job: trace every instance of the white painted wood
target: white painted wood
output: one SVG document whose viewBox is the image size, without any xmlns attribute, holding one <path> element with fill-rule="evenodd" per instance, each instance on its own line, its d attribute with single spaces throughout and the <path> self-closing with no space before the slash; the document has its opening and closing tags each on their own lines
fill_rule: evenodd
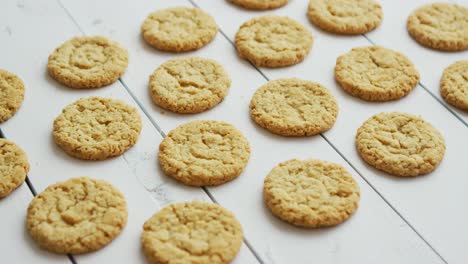
<svg viewBox="0 0 468 264">
<path fill-rule="evenodd" d="M 162 174 L 156 162 L 157 148 L 162 138 L 142 112 L 143 128 L 138 143 L 122 156 L 110 160 L 94 162 L 77 160 L 68 156 L 55 145 L 51 136 L 52 123 L 63 107 L 82 97 L 97 95 L 121 99 L 132 105 L 136 104 L 120 83 L 96 90 L 73 90 L 60 85 L 49 77 L 46 72 L 47 57 L 59 44 L 72 37 L 81 33 L 57 1 L 30 0 L 28 1 L 1 1 L 0 6 L 0 48 L 1 67 L 18 74 L 25 82 L 26 94 L 24 103 L 17 115 L 0 126 L 8 138 L 16 142 L 27 152 L 31 164 L 30 179 L 38 192 L 55 182 L 78 176 L 84 175 L 107 180 L 123 192 L 127 200 L 129 212 L 128 223 L 121 235 L 106 248 L 90 254 L 75 256 L 78 263 L 129 263 L 146 263 L 140 247 L 140 238 L 143 222 L 159 209 L 168 203 L 195 199 L 209 201 L 209 197 L 199 188 L 190 188 L 179 184 Z M 10 252 L 12 257 L 18 252 L 25 251 L 25 259 L 1 258 L 6 263 L 36 263 L 29 260 L 31 254 L 47 254 L 25 239 L 24 214 L 29 197 L 23 197 L 21 204 L 13 199 L 0 201 L 0 215 L 15 214 L 13 219 L 20 219 L 19 224 L 7 232 L 8 236 L 2 236 L 1 243 L 9 243 L 16 248 Z M 255 263 L 256 259 L 244 245 L 236 261 L 238 263 Z M 21 213 L 17 215 L 11 208 L 16 206 Z M 0 249 L 10 251 L 8 246 Z M 50 257 L 50 262 L 54 261 L 55 257 Z M 38 256 L 38 262 L 44 257 Z"/>
<path fill-rule="evenodd" d="M 191 5 L 185 1 L 133 1 L 131 7 L 123 0 L 109 0 L 96 2 L 89 0 L 79 2 L 68 0 L 62 0 L 72 16 L 87 34 L 106 34 L 119 41 L 129 50 L 131 59 L 128 71 L 123 79 L 125 83 L 136 96 L 147 111 L 166 133 L 177 125 L 196 119 L 212 119 L 228 121 L 243 131 L 251 143 L 252 151 L 251 159 L 243 174 L 233 182 L 214 188 L 209 188 L 215 199 L 235 213 L 243 225 L 246 237 L 263 260 L 267 263 L 309 263 L 313 261 L 325 263 L 341 263 L 350 261 L 364 263 L 401 263 L 440 263 L 441 261 L 435 254 L 347 164 L 320 136 L 308 138 L 285 138 L 273 135 L 256 126 L 249 118 L 248 109 L 250 98 L 256 88 L 265 83 L 265 79 L 247 63 L 238 58 L 233 47 L 220 33 L 213 42 L 199 51 L 182 54 L 165 53 L 154 50 L 143 41 L 140 34 L 140 26 L 147 14 L 158 8 L 180 5 Z M 263 179 L 270 169 L 279 162 L 292 158 L 318 158 L 333 161 L 344 165 L 358 181 L 362 190 L 362 198 L 361 205 L 356 215 L 344 224 L 335 228 L 316 230 L 298 229 L 280 221 L 271 215 L 262 200 Z M 220 61 L 231 75 L 232 85 L 227 97 L 220 105 L 209 111 L 196 115 L 181 115 L 173 114 L 155 106 L 151 101 L 148 92 L 148 77 L 155 68 L 169 58 L 188 55 L 197 55 L 212 58 Z M 214 16 L 220 26 L 231 37 L 240 23 L 255 14 L 233 7 L 227 1 L 197 1 Z M 338 50 L 345 51 L 357 44 L 366 42 L 360 38 L 351 38 L 351 42 L 343 38 L 343 44 L 334 40 L 330 44 L 324 36 L 319 36 L 315 44 L 326 57 L 320 72 L 315 66 L 312 76 L 323 76 L 328 86 L 333 86 L 328 79 L 330 58 Z M 305 16 L 298 1 L 293 0 L 288 8 L 283 12 L 292 12 L 297 8 L 300 16 Z M 296 76 L 294 67 L 275 70 L 287 76 Z M 354 101 L 334 87 L 333 93 L 339 93 L 338 100 Z M 355 119 L 350 115 L 341 114 L 338 123 L 346 123 L 347 119 Z M 360 108 L 361 117 L 373 112 L 367 104 L 366 109 Z M 112 6 L 113 12 L 102 12 L 107 6 Z M 320 61 L 315 53 L 307 59 Z M 343 126 L 339 128 L 346 132 L 355 131 Z M 92 10 L 86 7 L 92 5 Z"/>
<path fill-rule="evenodd" d="M 65 256 L 60 256 L 38 249 L 28 234 L 24 226 L 26 213 L 26 209 L 33 195 L 25 184 L 23 185 L 6 197 L 0 200 L 0 211 L 1 217 L 0 232 L 1 236 L 0 243 L 0 254 L 2 257 L 2 263 L 26 263 L 49 264 L 71 264 L 70 260 Z"/>
<path fill-rule="evenodd" d="M 371 44 L 364 37 L 337 36 L 323 32 L 309 23 L 306 16 L 307 1 L 293 1 L 285 7 L 274 11 L 264 12 L 249 12 L 228 4 L 224 1 L 200 1 L 196 3 L 214 15 L 218 23 L 232 40 L 239 25 L 250 18 L 262 14 L 273 13 L 290 16 L 298 20 L 312 31 L 315 41 L 311 53 L 304 62 L 296 66 L 279 69 L 260 69 L 271 79 L 293 76 L 317 81 L 329 87 L 338 100 L 341 109 L 336 125 L 325 135 L 357 168 L 384 197 L 451 263 L 464 263 L 468 255 L 464 247 L 468 242 L 468 229 L 462 228 L 468 220 L 468 209 L 459 202 L 468 200 L 468 195 L 464 188 L 468 183 L 466 175 L 468 168 L 465 151 L 468 146 L 467 128 L 419 86 L 410 95 L 398 101 L 386 103 L 368 103 L 347 95 L 336 83 L 333 78 L 333 70 L 336 58 L 353 47 Z M 439 129 L 446 139 L 447 153 L 440 167 L 433 173 L 427 176 L 410 179 L 403 179 L 386 175 L 366 165 L 356 153 L 354 142 L 355 131 L 369 116 L 384 111 L 402 111 L 420 115 Z M 427 64 L 435 64 L 443 54 L 432 51 L 438 54 L 431 60 L 427 60 Z M 453 57 L 452 53 L 444 55 Z M 387 35 L 394 34 L 388 31 Z M 404 5 L 400 4 L 402 11 Z M 425 75 L 432 73 L 421 73 Z"/>
<path fill-rule="evenodd" d="M 414 0 L 410 1 L 400 0 L 386 0 L 381 2 L 384 13 L 384 18 L 382 24 L 375 30 L 365 35 L 376 44 L 391 48 L 402 52 L 410 58 L 417 68 L 421 75 L 421 83 L 443 102 L 445 102 L 440 95 L 440 79 L 444 69 L 456 61 L 468 59 L 468 51 L 454 52 L 449 52 L 439 51 L 425 47 L 416 42 L 408 33 L 406 25 L 407 19 L 411 12 L 423 5 L 434 2 L 431 0 Z M 460 110 L 447 104 L 450 108 L 460 116 L 464 121 L 468 123 L 468 112 Z M 461 4 L 468 6 L 468 1 L 457 1 Z"/>
</svg>

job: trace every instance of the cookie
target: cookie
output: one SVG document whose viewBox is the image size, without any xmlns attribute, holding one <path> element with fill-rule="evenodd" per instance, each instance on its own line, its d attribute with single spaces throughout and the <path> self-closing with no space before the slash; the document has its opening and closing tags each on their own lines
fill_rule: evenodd
<svg viewBox="0 0 468 264">
<path fill-rule="evenodd" d="M 21 79 L 16 75 L 5 70 L 0 69 L 0 123 L 5 121 L 11 118 L 18 110 L 22 104 L 24 98 L 24 94 L 25 90 L 24 85 Z"/>
<path fill-rule="evenodd" d="M 165 109 L 178 113 L 197 113 L 205 111 L 212 108 L 221 102 L 227 94 L 231 81 L 228 75 L 222 66 L 214 60 L 197 57 L 188 57 L 184 58 L 178 58 L 167 61 L 157 68 L 151 76 L 149 81 L 150 93 L 154 103 Z"/>
<path fill-rule="evenodd" d="M 463 110 L 468 111 L 468 59 L 463 61 L 459 61 L 451 65 L 443 71 L 443 75 L 441 79 L 440 86 L 440 90 L 441 94 L 445 101 L 454 106 L 458 108 Z"/>
<path fill-rule="evenodd" d="M 324 132 L 331 128 L 335 123 L 338 112 L 338 105 L 332 94 L 323 86 L 317 83 L 293 78 L 289 79 L 280 79 L 269 82 L 258 89 L 255 93 L 250 104 L 250 114 L 252 118 L 256 123 L 274 133 L 285 136 L 309 136 Z"/>
<path fill-rule="evenodd" d="M 219 185 L 232 180 L 240 175 L 247 163 L 250 155 L 250 147 L 248 142 L 241 132 L 231 125 L 225 122 L 201 120 L 203 121 L 194 121 L 178 126 L 168 134 L 160 144 L 158 157 L 160 165 L 165 174 L 185 184 L 193 186 L 208 186 Z"/>
<path fill-rule="evenodd" d="M 98 97 L 89 97 L 80 99 L 64 108 L 62 112 L 55 120 L 53 126 L 53 136 L 56 144 L 62 148 L 65 152 L 74 157 L 86 160 L 101 160 L 116 156 L 123 153 L 136 143 L 142 127 L 141 118 L 135 108 L 126 104 L 120 100 Z"/>
<path fill-rule="evenodd" d="M 407 23 L 407 28 L 410 35 L 418 42 L 424 46 L 435 49 L 449 51 L 459 51 L 468 49 L 468 8 L 456 4 L 446 3 L 432 3 L 421 7 L 412 12 L 408 18 Z"/>
<path fill-rule="evenodd" d="M 218 27 L 213 17 L 202 10 L 197 8 L 177 7 L 154 11 L 146 18 L 141 27 L 143 37 L 147 43 L 156 48 L 163 51 L 182 52 L 199 49 L 213 40 L 217 33 Z"/>
<path fill-rule="evenodd" d="M 398 52 L 385 48 L 377 46 L 369 46 L 365 47 L 354 48 L 348 53 L 337 58 L 335 69 L 335 78 L 342 88 L 351 95 L 367 101 L 389 101 L 401 98 L 409 94 L 418 83 L 420 79 L 419 74 L 410 60 L 404 55 Z"/>
<path fill-rule="evenodd" d="M 231 0 L 229 1 L 237 5 L 248 9 L 257 10 L 262 10 L 273 9 L 281 7 L 287 4 L 289 0 Z"/>
<path fill-rule="evenodd" d="M 6 197 L 9 194 L 23 183 L 30 168 L 27 156 L 25 152 L 18 146 L 13 142 L 0 137 L 0 198 Z"/>
<path fill-rule="evenodd" d="M 115 42 L 101 36 L 95 36 L 93 37 L 75 37 L 59 46 L 49 57 L 48 62 L 48 71 L 50 76 L 59 82 L 66 86 L 77 89 L 96 88 L 102 87 L 113 83 L 119 79 L 126 70 L 128 63 L 128 51 Z"/>
<path fill-rule="evenodd" d="M 356 137 L 356 143 L 357 149 L 361 157 L 370 165 L 378 169 L 393 175 L 400 176 L 415 176 L 427 174 L 433 171 L 439 165 L 443 158 L 445 153 L 445 141 L 441 134 L 430 124 L 419 117 L 401 112 L 392 112 L 388 113 L 382 113 L 375 115 L 369 119 L 358 129 Z"/>
<path fill-rule="evenodd" d="M 240 224 L 233 214 L 219 205 L 196 201 L 190 202 L 172 204 L 164 208 L 155 214 L 144 223 L 142 236 L 141 240 L 144 252 L 150 263 L 158 264 L 161 263 L 187 263 L 210 264 L 220 264 L 229 263 L 237 254 L 241 247 L 243 236 L 242 228 Z"/>
<path fill-rule="evenodd" d="M 359 186 L 346 169 L 337 164 L 319 160 L 301 160 L 293 159 L 282 163 L 272 169 L 264 181 L 264 187 L 263 192 L 265 201 L 272 213 L 281 219 L 297 226 L 314 228 L 332 226 L 342 223 L 352 215 L 357 209 L 360 198 L 360 193 Z"/>
<path fill-rule="evenodd" d="M 298 22 L 288 17 L 271 15 L 267 15 L 252 19 L 244 23 L 239 29 L 235 37 L 235 43 L 239 56 L 246 59 L 257 66 L 266 67 L 281 67 L 293 65 L 303 61 L 305 57 L 309 52 L 312 46 L 313 40 L 312 34 L 302 25 Z"/>
<path fill-rule="evenodd" d="M 379 26 L 382 20 L 383 14 L 381 6 L 377 1 L 373 0 L 310 0 L 308 11 L 309 20 L 314 24 L 322 29 L 333 33 L 342 34 L 351 34 L 349 35 L 362 34 L 368 32 Z"/>
<path fill-rule="evenodd" d="M 102 180 L 96 180 L 86 177 L 79 177 L 51 185 L 33 199 L 28 208 L 26 221 L 27 229 L 32 238 L 43 248 L 49 251 L 62 254 L 80 254 L 97 250 L 109 244 L 122 230 L 126 224 L 128 214 L 124 196 L 112 185 Z"/>
</svg>

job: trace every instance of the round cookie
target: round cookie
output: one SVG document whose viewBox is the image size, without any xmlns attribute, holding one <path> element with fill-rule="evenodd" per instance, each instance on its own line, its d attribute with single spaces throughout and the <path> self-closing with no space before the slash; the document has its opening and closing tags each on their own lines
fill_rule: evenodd
<svg viewBox="0 0 468 264">
<path fill-rule="evenodd" d="M 235 37 L 235 44 L 240 57 L 245 58 L 256 66 L 269 67 L 281 67 L 293 65 L 303 61 L 305 57 L 309 52 L 312 46 L 313 40 L 312 34 L 302 25 L 298 22 L 288 17 L 271 15 L 267 15 L 252 19 L 244 23 L 239 29 Z"/>
<path fill-rule="evenodd" d="M 161 263 L 187 263 L 210 264 L 218 264 L 229 263 L 237 254 L 240 249 L 243 237 L 242 228 L 240 224 L 233 214 L 219 205 L 197 201 L 172 204 L 162 209 L 145 222 L 141 240 L 144 252 L 150 263 L 158 264 Z"/>
<path fill-rule="evenodd" d="M 433 171 L 439 164 L 442 160 L 445 153 L 445 142 L 441 134 L 431 124 L 416 116 L 399 112 L 390 112 L 377 114 L 370 118 L 358 129 L 356 137 L 356 144 L 358 152 L 365 161 L 372 166 L 393 175 L 400 176 L 415 176 L 427 174 Z"/>
<path fill-rule="evenodd" d="M 32 200 L 28 208 L 26 222 L 28 231 L 32 238 L 43 248 L 56 253 L 65 254 L 80 254 L 97 250 L 109 244 L 122 230 L 126 224 L 128 214 L 124 196 L 112 185 L 102 180 L 96 180 L 86 177 L 73 178 L 50 186 Z"/>
<path fill-rule="evenodd" d="M 18 146 L 14 143 L 10 141 L 0 137 L 0 198 L 6 197 L 9 194 L 23 183 L 30 168 L 27 156 L 25 152 Z"/>
<path fill-rule="evenodd" d="M 289 0 L 231 0 L 229 1 L 237 5 L 248 9 L 257 10 L 262 10 L 273 9 L 281 7 L 287 4 Z"/>
<path fill-rule="evenodd" d="M 316 228 L 321 227 L 333 226 L 342 223 L 352 215 L 357 209 L 360 198 L 360 193 L 359 186 L 346 169 L 337 164 L 319 160 L 300 160 L 294 159 L 281 163 L 273 168 L 265 179 L 263 192 L 265 201 L 272 212 L 274 214 L 283 220 L 297 226 Z"/>
<path fill-rule="evenodd" d="M 11 118 L 18 110 L 22 104 L 24 97 L 24 85 L 21 79 L 16 75 L 5 70 L 0 69 L 0 123 L 5 121 Z"/>
<path fill-rule="evenodd" d="M 309 136 L 324 132 L 331 128 L 335 123 L 338 112 L 338 105 L 332 94 L 323 86 L 313 82 L 293 78 L 291 79 L 280 79 L 269 82 L 258 89 L 255 93 L 250 104 L 250 114 L 252 118 L 256 123 L 274 133 L 285 136 Z"/>
<path fill-rule="evenodd" d="M 204 121 L 194 121 L 178 126 L 168 134 L 160 144 L 158 157 L 161 168 L 168 175 L 185 184 L 193 186 L 210 186 L 219 185 L 228 182 L 239 176 L 246 165 L 250 155 L 250 147 L 248 142 L 241 132 L 231 125 L 225 122 L 202 120 Z"/>
<path fill-rule="evenodd" d="M 381 6 L 377 1 L 373 0 L 310 0 L 308 11 L 309 20 L 314 24 L 322 29 L 333 33 L 344 34 L 362 34 L 370 31 L 376 28 L 382 21 L 383 14 Z"/>
<path fill-rule="evenodd" d="M 116 42 L 110 40 L 101 36 L 96 36 L 92 37 L 75 37 L 59 46 L 49 57 L 48 62 L 48 71 L 50 76 L 59 82 L 69 87 L 78 89 L 93 88 L 99 88 L 113 83 L 118 80 L 125 71 L 128 64 L 128 52 Z"/>
<path fill-rule="evenodd" d="M 432 3 L 421 7 L 412 12 L 408 18 L 407 23 L 407 28 L 410 35 L 419 43 L 427 47 L 440 50 L 451 51 L 459 51 L 468 49 L 468 8 L 456 4 L 446 3 Z"/>
<path fill-rule="evenodd" d="M 101 160 L 120 155 L 136 143 L 142 127 L 141 119 L 138 113 L 134 107 L 130 106 L 119 100 L 99 97 L 89 97 L 80 99 L 69 105 L 63 109 L 61 114 L 55 120 L 53 126 L 53 136 L 55 141 L 65 152 L 74 157 L 86 160 Z"/>
<path fill-rule="evenodd" d="M 445 101 L 454 106 L 466 111 L 468 111 L 468 59 L 463 61 L 459 61 L 451 65 L 443 71 L 443 75 L 441 79 L 440 86 L 440 90 L 441 94 Z"/>
<path fill-rule="evenodd" d="M 385 48 L 377 46 L 368 46 L 366 47 L 354 48 L 349 52 L 339 57 L 336 62 L 335 71 L 335 78 L 344 90 L 353 96 L 369 101 L 386 101 L 395 100 L 405 96 L 418 84 L 420 78 L 418 72 L 410 60 L 404 55 L 398 52 Z"/>
<path fill-rule="evenodd" d="M 214 60 L 197 57 L 187 57 L 185 58 L 178 58 L 167 61 L 158 67 L 150 77 L 149 85 L 151 97 L 156 104 L 168 110 L 179 113 L 198 113 L 212 108 L 221 102 L 227 94 L 231 81 L 228 75 L 222 66 Z"/>
<path fill-rule="evenodd" d="M 214 19 L 208 14 L 202 10 L 197 8 L 177 7 L 154 11 L 146 18 L 141 27 L 141 31 L 144 39 L 148 43 L 159 50 L 177 52 L 182 52 L 199 49 L 213 40 L 217 33 L 218 28 Z"/>
</svg>

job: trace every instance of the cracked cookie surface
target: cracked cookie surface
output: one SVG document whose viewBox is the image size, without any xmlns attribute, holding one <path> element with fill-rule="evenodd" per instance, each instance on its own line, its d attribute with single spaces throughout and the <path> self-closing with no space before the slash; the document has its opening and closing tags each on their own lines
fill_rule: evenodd
<svg viewBox="0 0 468 264">
<path fill-rule="evenodd" d="M 17 145 L 13 142 L 2 138 L 0 138 L 0 198 L 6 197 L 8 195 L 23 183 L 25 179 L 30 167 L 26 153 Z"/>
<path fill-rule="evenodd" d="M 427 47 L 440 50 L 451 51 L 459 51 L 468 49 L 468 8 L 456 4 L 446 3 L 432 3 L 421 7 L 412 12 L 408 18 L 407 23 L 407 28 L 410 35 L 419 43 Z"/>
<path fill-rule="evenodd" d="M 249 9 L 258 10 L 262 10 L 273 9 L 281 7 L 287 4 L 289 0 L 228 0 L 231 2 L 239 6 Z"/>
<path fill-rule="evenodd" d="M 258 89 L 255 93 L 250 104 L 250 114 L 252 118 L 256 123 L 274 133 L 285 136 L 308 136 L 317 134 L 328 130 L 334 125 L 338 112 L 338 105 L 332 94 L 323 86 L 317 83 L 293 78 L 289 79 L 280 79 L 269 82 Z"/>
<path fill-rule="evenodd" d="M 146 42 L 157 49 L 165 51 L 182 52 L 199 49 L 213 40 L 217 33 L 218 29 L 217 25 L 212 16 L 200 9 L 196 8 L 177 7 L 154 11 L 146 18 L 141 27 L 142 35 Z"/>
<path fill-rule="evenodd" d="M 468 59 L 463 61 L 459 61 L 451 65 L 443 71 L 443 75 L 441 79 L 440 86 L 440 91 L 443 98 L 450 104 L 463 110 L 468 111 Z"/>
<path fill-rule="evenodd" d="M 376 28 L 382 21 L 383 14 L 381 6 L 377 1 L 373 0 L 310 0 L 308 11 L 308 16 L 310 21 L 322 29 L 330 32 L 342 34 L 362 34 L 370 31 Z"/>
<path fill-rule="evenodd" d="M 362 126 L 358 129 L 356 137 L 356 144 L 358 152 L 365 161 L 372 166 L 387 173 L 398 176 L 417 176 L 427 174 L 435 170 L 442 160 L 445 153 L 445 142 L 440 132 L 427 122 L 416 116 L 399 112 L 390 112 L 377 114 L 365 121 Z"/>
<path fill-rule="evenodd" d="M 298 22 L 288 17 L 271 15 L 267 15 L 252 19 L 244 23 L 239 29 L 235 37 L 235 44 L 240 57 L 244 58 L 251 62 L 257 66 L 268 67 L 281 67 L 293 65 L 303 61 L 305 57 L 309 52 L 312 46 L 313 40 L 312 34 L 302 25 Z"/>
<path fill-rule="evenodd" d="M 212 108 L 221 102 L 227 94 L 231 81 L 228 75 L 222 66 L 216 61 L 209 59 L 197 57 L 188 57 L 184 58 L 178 58 L 169 60 L 160 65 L 150 77 L 150 93 L 154 103 L 168 110 L 179 113 L 197 113 L 205 111 Z"/>
<path fill-rule="evenodd" d="M 18 110 L 21 106 L 24 99 L 24 94 L 25 90 L 24 85 L 22 81 L 19 77 L 12 73 L 5 70 L 0 69 L 0 123 L 5 121 L 11 118 Z"/>
<path fill-rule="evenodd" d="M 351 95 L 369 101 L 386 101 L 395 100 L 408 95 L 418 83 L 420 78 L 419 74 L 410 60 L 404 55 L 398 52 L 385 48 L 377 46 L 369 46 L 365 47 L 353 48 L 350 52 L 338 57 L 335 67 L 335 78 L 342 88 Z"/>
<path fill-rule="evenodd" d="M 55 142 L 67 153 L 74 157 L 87 160 L 101 160 L 120 155 L 136 143 L 142 127 L 141 118 L 135 108 L 119 100 L 100 97 L 90 97 L 80 99 L 64 108 L 61 113 L 55 120 L 53 126 L 53 134 Z"/>
<path fill-rule="evenodd" d="M 219 205 L 197 201 L 172 204 L 162 209 L 145 222 L 141 240 L 144 252 L 150 262 L 155 264 L 164 263 L 185 263 L 214 264 L 229 263 L 236 255 L 240 249 L 243 237 L 242 227 L 233 214 Z"/>
<path fill-rule="evenodd" d="M 298 226 L 315 228 L 320 227 L 333 226 L 341 223 L 350 217 L 357 209 L 360 198 L 360 193 L 359 186 L 346 169 L 339 165 L 334 163 L 318 160 L 300 160 L 295 159 L 283 162 L 273 168 L 265 179 L 263 193 L 265 202 L 273 213 L 281 219 L 290 223 Z"/>
<path fill-rule="evenodd" d="M 112 242 L 126 225 L 128 213 L 124 196 L 112 185 L 102 180 L 96 180 L 86 177 L 75 178 L 49 186 L 32 200 L 28 208 L 26 222 L 28 231 L 32 238 L 43 248 L 56 253 L 67 254 L 79 254 L 97 250 Z"/>
<path fill-rule="evenodd" d="M 158 157 L 161 168 L 168 175 L 185 184 L 195 186 L 208 186 L 219 185 L 232 180 L 240 175 L 247 163 L 250 155 L 250 147 L 248 142 L 241 132 L 231 125 L 225 122 L 201 120 L 203 121 L 194 121 L 178 126 L 169 133 L 160 144 Z"/>
<path fill-rule="evenodd" d="M 125 71 L 128 64 L 128 51 L 115 42 L 101 36 L 94 36 L 92 37 L 76 37 L 71 39 L 60 46 L 49 56 L 48 63 L 48 69 L 49 75 L 59 82 L 69 87 L 78 89 L 93 88 L 97 88 L 111 84 L 118 80 Z"/>
</svg>

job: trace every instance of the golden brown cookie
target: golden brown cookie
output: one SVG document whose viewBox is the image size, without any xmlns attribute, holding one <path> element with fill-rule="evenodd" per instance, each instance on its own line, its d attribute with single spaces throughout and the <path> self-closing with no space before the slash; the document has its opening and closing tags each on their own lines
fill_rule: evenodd
<svg viewBox="0 0 468 264">
<path fill-rule="evenodd" d="M 95 36 L 93 37 L 76 37 L 69 40 L 60 46 L 49 56 L 48 65 L 48 69 L 49 75 L 59 82 L 69 87 L 78 89 L 89 88 L 97 88 L 111 84 L 118 80 L 125 71 L 128 64 L 128 51 L 115 42 L 101 36 Z"/>
<path fill-rule="evenodd" d="M 150 77 L 149 85 L 151 97 L 156 104 L 168 110 L 179 113 L 198 113 L 212 108 L 221 102 L 227 94 L 231 81 L 228 75 L 222 66 L 214 60 L 197 57 L 187 57 L 185 58 L 178 58 L 167 61 L 158 67 Z"/>
<path fill-rule="evenodd" d="M 262 10 L 273 9 L 281 7 L 287 4 L 289 0 L 231 0 L 229 1 L 237 5 L 248 9 L 257 10 Z"/>
<path fill-rule="evenodd" d="M 468 111 L 468 59 L 463 61 L 459 61 L 451 65 L 444 70 L 443 75 L 440 82 L 440 90 L 441 94 L 445 101 L 454 106 L 458 108 L 463 110 Z"/>
<path fill-rule="evenodd" d="M 263 192 L 265 202 L 273 213 L 283 220 L 298 226 L 315 228 L 320 227 L 333 226 L 342 223 L 352 215 L 357 209 L 360 198 L 360 193 L 359 186 L 346 169 L 339 165 L 334 163 L 318 160 L 300 160 L 294 159 L 281 163 L 273 168 L 264 181 L 264 188 Z"/>
<path fill-rule="evenodd" d="M 30 168 L 27 156 L 25 152 L 18 146 L 13 142 L 0 137 L 0 198 L 6 197 L 9 194 L 23 183 Z"/>
<path fill-rule="evenodd" d="M 218 29 L 215 21 L 212 16 L 200 9 L 196 8 L 177 7 L 154 11 L 146 18 L 141 27 L 143 37 L 147 43 L 160 50 L 166 51 L 181 52 L 199 49 L 213 40 L 217 33 Z"/>
<path fill-rule="evenodd" d="M 161 168 L 168 175 L 185 184 L 195 186 L 208 186 L 219 185 L 230 181 L 239 176 L 246 165 L 250 155 L 250 147 L 248 142 L 241 132 L 231 125 L 225 122 L 202 120 L 204 121 L 193 121 L 179 126 L 172 130 L 160 144 L 158 157 Z"/>
<path fill-rule="evenodd" d="M 365 161 L 372 166 L 387 173 L 399 176 L 415 176 L 427 174 L 433 171 L 443 159 L 445 152 L 445 143 L 444 139 L 437 129 L 430 124 L 419 117 L 401 112 L 391 112 L 389 113 L 381 113 L 373 116 L 369 119 L 358 129 L 356 137 L 356 144 L 358 152 Z"/>
<path fill-rule="evenodd" d="M 317 83 L 293 78 L 289 79 L 280 79 L 269 82 L 258 89 L 255 93 L 250 104 L 250 114 L 253 120 L 258 124 L 276 134 L 287 136 L 309 136 L 324 132 L 331 128 L 335 123 L 338 112 L 338 105 L 332 94 L 323 86 Z"/>
<path fill-rule="evenodd" d="M 237 254 L 240 249 L 243 237 L 242 228 L 240 224 L 233 214 L 219 205 L 197 201 L 172 204 L 162 209 L 145 222 L 141 240 L 144 252 L 150 263 L 158 264 L 161 263 L 186 263 L 209 264 L 220 264 L 229 263 Z"/>
<path fill-rule="evenodd" d="M 468 8 L 456 4 L 448 3 L 432 3 L 421 7 L 412 12 L 408 18 L 407 23 L 407 28 L 409 33 L 416 41 L 425 46 L 435 49 L 449 51 L 458 51 L 468 49 Z"/>
<path fill-rule="evenodd" d="M 142 125 L 140 116 L 135 108 L 119 100 L 99 97 L 90 97 L 80 99 L 64 108 L 61 114 L 55 119 L 53 127 L 53 134 L 55 142 L 67 153 L 72 156 L 80 159 L 89 160 L 101 160 L 120 155 L 136 143 L 141 130 Z"/>
<path fill-rule="evenodd" d="M 376 0 L 310 0 L 308 11 L 308 16 L 311 22 L 322 29 L 331 32 L 341 34 L 362 34 L 370 31 L 376 28 L 381 23 L 383 15 L 381 6 Z"/>
<path fill-rule="evenodd" d="M 398 52 L 383 47 L 375 46 L 354 48 L 349 52 L 337 58 L 335 69 L 335 78 L 344 90 L 353 96 L 369 101 L 386 101 L 395 100 L 405 96 L 419 83 L 419 74 L 410 60 L 404 55 Z"/>
<path fill-rule="evenodd" d="M 24 85 L 21 79 L 16 75 L 5 70 L 0 69 L 0 123 L 5 121 L 11 118 L 18 110 L 22 104 L 24 97 Z"/>
<path fill-rule="evenodd" d="M 305 57 L 309 52 L 312 46 L 313 40 L 312 34 L 302 25 L 298 22 L 288 17 L 271 15 L 267 15 L 252 19 L 244 23 L 239 29 L 235 37 L 235 44 L 240 57 L 244 58 L 251 62 L 256 66 L 271 67 L 281 67 L 293 65 L 303 61 Z"/>
<path fill-rule="evenodd" d="M 126 224 L 128 214 L 124 196 L 112 185 L 102 180 L 96 180 L 86 177 L 78 177 L 51 185 L 33 199 L 28 208 L 26 222 L 28 231 L 31 236 L 42 248 L 56 253 L 67 254 L 76 254 L 85 253 L 97 250 L 109 244 L 122 230 Z"/>
</svg>

